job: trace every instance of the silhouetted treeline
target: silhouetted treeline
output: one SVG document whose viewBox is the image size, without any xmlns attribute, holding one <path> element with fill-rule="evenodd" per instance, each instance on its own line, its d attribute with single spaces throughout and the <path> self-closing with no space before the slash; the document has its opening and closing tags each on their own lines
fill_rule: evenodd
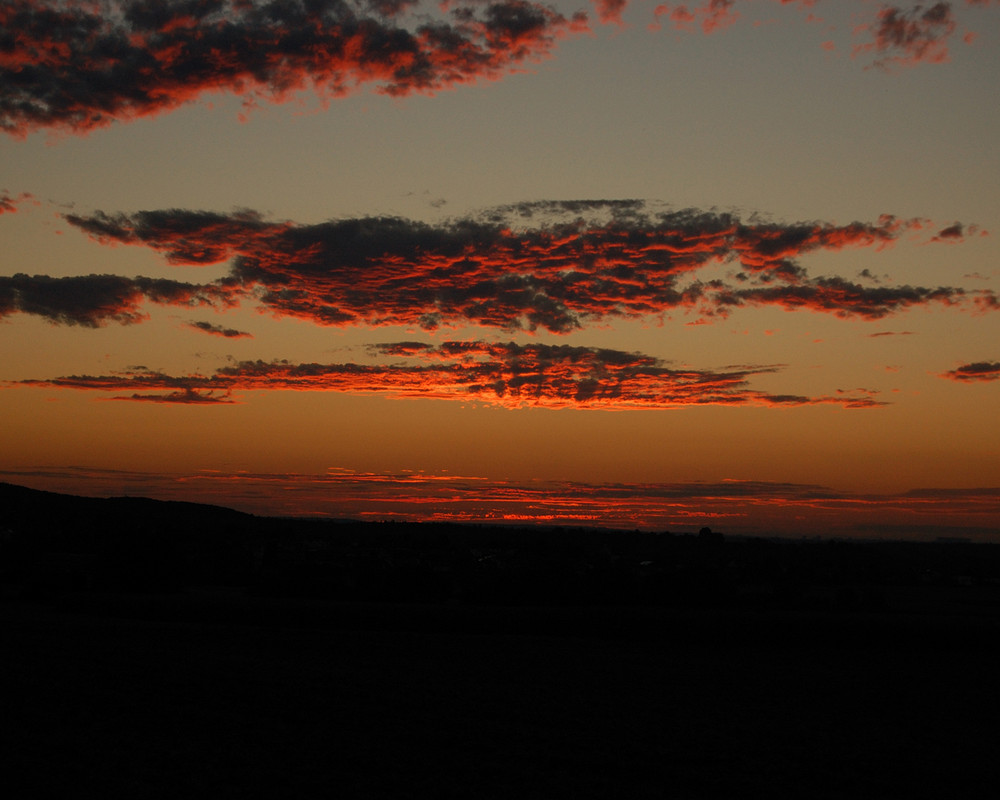
<svg viewBox="0 0 1000 800">
<path fill-rule="evenodd" d="M 956 588 L 963 603 L 1000 606 L 1000 546 L 957 542 L 865 542 L 727 538 L 706 528 L 697 535 L 569 528 L 520 528 L 428 523 L 339 522 L 256 517 L 219 507 L 135 498 L 79 498 L 0 484 L 0 578 L 7 593 L 41 596 L 72 592 L 174 592 L 194 586 L 230 586 L 258 596 L 352 601 L 520 606 L 623 605 L 709 608 L 790 608 L 875 611 L 889 608 L 898 589 Z"/>
</svg>

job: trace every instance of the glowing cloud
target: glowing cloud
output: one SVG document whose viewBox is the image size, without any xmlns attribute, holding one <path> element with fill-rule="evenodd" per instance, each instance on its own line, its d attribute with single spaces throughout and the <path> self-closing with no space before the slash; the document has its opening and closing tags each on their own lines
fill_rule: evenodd
<svg viewBox="0 0 1000 800">
<path fill-rule="evenodd" d="M 17 206 L 24 202 L 34 200 L 33 196 L 29 193 L 22 193 L 12 197 L 9 192 L 5 190 L 0 192 L 0 214 L 9 213 L 13 213 L 17 211 Z"/>
<path fill-rule="evenodd" d="M 976 382 L 984 382 L 1000 380 L 1000 362 L 977 362 L 963 365 L 940 376 L 950 380 L 967 383 Z"/>
<path fill-rule="evenodd" d="M 628 0 L 592 0 L 598 17 L 601 23 L 606 25 L 613 24 L 623 28 L 624 25 L 622 15 L 628 3 Z"/>
<path fill-rule="evenodd" d="M 854 46 L 853 56 L 874 56 L 871 65 L 884 69 L 946 62 L 949 58 L 949 43 L 957 28 L 952 3 L 943 1 L 930 4 L 921 3 L 905 8 L 896 5 L 882 4 L 870 22 L 862 22 L 853 28 L 852 35 L 871 39 Z M 660 30 L 664 18 L 676 30 L 688 32 L 699 30 L 706 34 L 717 32 L 737 22 L 740 16 L 735 0 L 702 0 L 698 3 L 678 4 L 662 4 L 655 7 L 651 30 Z M 817 20 L 812 11 L 818 0 L 774 0 L 785 6 L 794 6 L 807 14 L 807 21 Z M 983 8 L 999 4 L 994 0 L 965 0 L 966 6 Z M 975 32 L 967 32 L 962 38 L 966 44 L 975 40 Z M 836 49 L 833 41 L 825 41 L 821 47 L 828 50 Z"/>
<path fill-rule="evenodd" d="M 131 393 L 114 397 L 120 400 L 191 403 L 229 402 L 233 391 L 330 391 L 356 393 L 380 393 L 399 398 L 425 398 L 478 401 L 511 408 L 527 407 L 624 409 L 629 408 L 667 408 L 690 405 L 740 405 L 791 406 L 831 403 L 854 409 L 884 405 L 867 392 L 836 392 L 834 396 L 820 397 L 769 394 L 748 388 L 749 377 L 777 371 L 777 366 L 751 366 L 714 371 L 670 367 L 658 359 L 637 353 L 589 347 L 464 341 L 434 345 L 412 342 L 373 345 L 370 349 L 377 357 L 398 359 L 395 363 L 375 365 L 348 363 L 331 364 L 248 361 L 221 368 L 211 375 L 172 376 L 139 368 L 104 376 L 71 376 L 45 380 L 22 380 L 13 385 Z"/>
<path fill-rule="evenodd" d="M 138 402 L 144 402 L 170 404 L 205 405 L 224 404 L 231 404 L 235 402 L 226 395 L 218 395 L 210 392 L 202 393 L 189 389 L 163 394 L 135 394 L 126 398 L 113 398 L 122 399 Z"/>
<path fill-rule="evenodd" d="M 100 243 L 144 245 L 161 253 L 172 264 L 206 264 L 231 259 L 231 276 L 204 291 L 218 302 L 247 295 L 275 315 L 305 319 L 321 325 L 409 325 L 431 330 L 443 325 L 473 324 L 506 330 L 572 331 L 598 319 L 655 317 L 676 309 L 694 310 L 705 316 L 724 316 L 737 307 L 767 305 L 875 320 L 909 307 L 931 303 L 956 304 L 968 299 L 965 289 L 951 287 L 867 287 L 836 277 L 810 277 L 796 259 L 813 252 L 890 246 L 907 232 L 917 235 L 927 223 L 884 216 L 875 222 L 840 224 L 818 222 L 772 223 L 728 213 L 693 209 L 653 211 L 643 200 L 521 203 L 435 225 L 394 217 L 346 219 L 310 225 L 266 221 L 253 212 L 219 213 L 181 210 L 65 217 Z M 698 276 L 699 271 L 724 266 L 736 268 L 728 278 Z M 988 289 L 967 293 L 985 309 L 996 301 Z"/>
<path fill-rule="evenodd" d="M 873 65 L 882 68 L 913 66 L 922 63 L 941 63 L 949 60 L 948 42 L 956 27 L 951 6 L 949 2 L 938 2 L 928 7 L 919 4 L 907 11 L 895 6 L 884 6 L 878 11 L 876 21 L 863 29 L 873 35 L 873 42 L 855 46 L 854 55 L 873 53 L 877 55 Z"/>
<path fill-rule="evenodd" d="M 733 24 L 739 17 L 739 13 L 733 10 L 736 0 L 706 0 L 702 4 L 692 7 L 686 4 L 675 5 L 661 4 L 654 9 L 654 16 L 658 21 L 660 17 L 667 17 L 675 29 L 689 32 L 698 26 L 707 35 Z"/>
<path fill-rule="evenodd" d="M 192 321 L 187 324 L 187 327 L 212 335 L 228 338 L 253 338 L 250 333 L 231 328 L 228 328 L 204 321 Z"/>
<path fill-rule="evenodd" d="M 458 1 L 442 4 L 443 19 L 433 20 L 424 15 L 409 28 L 399 21 L 416 2 L 385 0 L 189 0 L 166 3 L 153 0 L 6 0 L 0 7 L 0 129 L 19 137 L 44 128 L 81 133 L 119 121 L 163 113 L 214 91 L 241 95 L 249 107 L 261 99 L 281 103 L 300 90 L 313 89 L 324 102 L 367 85 L 392 96 L 432 92 L 484 79 L 497 79 L 524 64 L 548 57 L 561 37 L 587 29 L 586 17 L 580 13 L 568 19 L 550 8 L 527 0 Z"/>
<path fill-rule="evenodd" d="M 30 276 L 20 273 L 10 277 L 0 275 L 0 318 L 17 312 L 41 316 L 53 323 L 94 327 L 100 327 L 110 322 L 133 324 L 147 319 L 142 307 L 144 300 L 163 305 L 224 307 L 233 304 L 231 292 L 221 285 L 197 285 L 170 280 L 141 277 L 131 278 L 114 275 L 55 277 L 40 275 Z"/>
<path fill-rule="evenodd" d="M 44 489 L 105 496 L 117 494 L 126 486 L 130 494 L 220 504 L 253 513 L 266 514 L 485 523 L 591 525 L 676 531 L 695 530 L 707 523 L 728 533 L 811 535 L 867 536 L 934 539 L 947 534 L 994 540 L 1000 528 L 1000 488 L 941 489 L 929 488 L 890 494 L 849 493 L 819 485 L 748 480 L 697 482 L 599 484 L 569 481 L 519 481 L 415 471 L 367 472 L 334 467 L 321 474 L 284 474 L 217 471 L 162 473 L 70 467 L 0 470 L 0 477 Z"/>
</svg>

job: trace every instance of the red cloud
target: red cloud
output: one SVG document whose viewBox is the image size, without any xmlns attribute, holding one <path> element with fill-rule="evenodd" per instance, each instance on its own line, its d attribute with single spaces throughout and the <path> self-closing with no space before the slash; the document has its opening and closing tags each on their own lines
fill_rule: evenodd
<svg viewBox="0 0 1000 800">
<path fill-rule="evenodd" d="M 105 243 L 143 244 L 160 252 L 172 263 L 203 264 L 232 258 L 231 275 L 212 287 L 227 299 L 249 294 L 275 315 L 301 318 L 323 325 L 406 325 L 427 328 L 470 323 L 508 330 L 543 328 L 564 333 L 595 319 L 657 315 L 679 308 L 720 316 L 741 305 L 772 305 L 875 320 L 911 306 L 932 303 L 956 304 L 967 298 L 962 288 L 866 287 L 838 278 L 811 278 L 796 259 L 812 252 L 865 247 L 879 249 L 893 244 L 904 232 L 921 230 L 924 222 L 883 216 L 877 222 L 840 225 L 818 222 L 784 224 L 742 220 L 734 214 L 694 210 L 651 212 L 642 201 L 529 202 L 435 225 L 398 218 L 349 219 L 309 225 L 265 221 L 252 212 L 225 214 L 177 210 L 118 215 L 66 216 L 67 221 Z M 701 281 L 698 271 L 730 263 L 739 268 L 731 284 L 717 277 Z M 976 296 L 987 309 L 992 294 L 981 291 Z"/>
<path fill-rule="evenodd" d="M 852 31 L 856 35 L 868 35 L 872 40 L 853 47 L 853 55 L 875 56 L 873 65 L 885 69 L 911 66 L 923 63 L 940 63 L 949 60 L 948 44 L 957 27 L 951 2 L 936 2 L 932 4 L 918 4 L 904 9 L 896 5 L 881 5 L 873 21 L 860 24 Z M 689 31 L 699 28 L 708 34 L 729 26 L 738 19 L 739 13 L 734 10 L 735 0 L 702 0 L 698 4 L 660 5 L 654 9 L 654 22 L 650 27 L 655 31 L 661 27 L 660 18 L 668 18 L 675 29 Z M 777 0 L 781 5 L 794 6 L 807 13 L 806 21 L 817 20 L 810 10 L 816 5 L 815 0 Z M 986 7 L 1000 4 L 1000 0 L 965 0 L 968 6 Z M 968 44 L 975 38 L 975 33 L 967 32 L 962 39 Z M 836 48 L 831 40 L 821 45 L 828 50 Z"/>
<path fill-rule="evenodd" d="M 17 206 L 23 202 L 30 201 L 34 199 L 30 193 L 22 193 L 12 197 L 8 191 L 0 191 L 0 214 L 9 213 L 13 213 L 17 211 Z"/>
<path fill-rule="evenodd" d="M 654 10 L 654 18 L 668 17 L 675 28 L 679 30 L 689 31 L 696 25 L 701 28 L 704 33 L 709 34 L 733 24 L 739 17 L 739 13 L 732 10 L 736 0 L 707 0 L 701 5 L 690 9 L 688 5 L 684 4 L 673 6 L 665 4 L 657 6 Z"/>
<path fill-rule="evenodd" d="M 1000 380 L 1000 362 L 975 362 L 958 367 L 940 376 L 944 378 L 960 382 L 984 382 Z"/>
<path fill-rule="evenodd" d="M 250 333 L 231 328 L 227 328 L 204 321 L 192 321 L 187 324 L 187 327 L 212 335 L 228 338 L 253 338 Z"/>
<path fill-rule="evenodd" d="M 599 19 L 602 24 L 613 24 L 623 28 L 624 25 L 622 15 L 630 0 L 592 0 Z"/>
<path fill-rule="evenodd" d="M 884 69 L 892 67 L 905 67 L 923 63 L 942 63 L 949 59 L 948 42 L 956 27 L 951 6 L 949 2 L 938 2 L 929 7 L 918 5 L 906 11 L 894 6 L 884 6 L 878 11 L 876 21 L 860 29 L 873 35 L 873 42 L 854 47 L 854 55 L 874 53 L 878 56 L 872 64 Z"/>
<path fill-rule="evenodd" d="M 405 13 L 411 2 L 348 2 L 344 0 L 287 0 L 276 4 L 255 0 L 171 3 L 119 0 L 98 3 L 81 0 L 6 0 L 0 8 L 0 30 L 14 32 L 0 51 L 0 129 L 19 137 L 43 127 L 81 133 L 119 121 L 163 113 L 209 93 L 223 91 L 243 96 L 251 105 L 261 98 L 280 103 L 299 90 L 312 89 L 325 100 L 370 84 L 393 96 L 432 92 L 483 79 L 497 79 L 522 64 L 549 56 L 560 38 L 586 29 L 586 17 L 580 13 L 568 19 L 550 8 L 525 0 L 500 0 L 486 4 L 463 0 L 445 5 L 449 21 L 424 21 L 411 29 L 392 21 Z"/>
<path fill-rule="evenodd" d="M 930 288 L 922 287 L 866 287 L 838 277 L 816 279 L 806 284 L 735 289 L 719 288 L 712 297 L 720 307 L 750 305 L 776 305 L 792 311 L 804 309 L 827 312 L 842 318 L 854 317 L 873 320 L 880 319 L 910 307 L 927 305 L 933 302 L 948 304 L 956 302 L 964 293 L 949 287 Z"/>
<path fill-rule="evenodd" d="M 330 364 L 248 361 L 221 368 L 211 375 L 172 376 L 140 368 L 105 376 L 73 376 L 44 380 L 19 381 L 17 385 L 132 393 L 114 399 L 163 402 L 202 403 L 229 402 L 234 391 L 326 391 L 387 394 L 394 397 L 475 400 L 510 408 L 531 406 L 555 408 L 648 409 L 696 405 L 738 405 L 783 406 L 835 404 L 854 409 L 882 405 L 869 390 L 824 397 L 768 394 L 748 388 L 748 378 L 777 370 L 772 366 L 743 367 L 717 371 L 674 368 L 657 359 L 637 353 L 584 347 L 466 341 L 433 345 L 410 342 L 375 345 L 370 350 L 381 358 L 397 359 L 394 363 L 374 365 L 348 363 Z"/>
<path fill-rule="evenodd" d="M 169 404 L 211 405 L 220 404 L 231 404 L 235 402 L 227 395 L 221 395 L 210 392 L 201 393 L 191 389 L 186 389 L 165 394 L 134 394 L 128 397 L 115 397 L 109 399 Z"/>
<path fill-rule="evenodd" d="M 1000 488 L 923 489 L 891 494 L 855 494 L 817 485 L 744 480 L 674 483 L 585 483 L 561 480 L 493 480 L 479 476 L 434 474 L 421 471 L 367 472 L 338 468 L 319 474 L 287 474 L 208 471 L 180 474 L 70 468 L 0 471 L 0 476 L 39 488 L 90 495 L 112 495 L 128 485 L 130 494 L 225 505 L 256 514 L 481 522 L 572 522 L 612 527 L 695 530 L 708 523 L 725 531 L 764 535 L 834 535 L 842 537 L 929 538 L 957 534 L 996 541 L 1000 528 Z"/>
<path fill-rule="evenodd" d="M 983 230 L 976 225 L 964 225 L 959 222 L 955 223 L 940 230 L 935 236 L 931 238 L 930 242 L 948 242 L 955 243 L 964 241 L 967 236 L 987 236 L 988 232 Z"/>
<path fill-rule="evenodd" d="M 142 308 L 144 302 L 189 307 L 202 306 L 227 307 L 235 302 L 236 289 L 222 285 L 196 285 L 171 280 L 140 277 L 130 278 L 114 275 L 95 275 L 54 278 L 49 276 L 16 274 L 10 277 L 0 276 L 0 318 L 17 312 L 37 315 L 59 324 L 100 327 L 111 321 L 126 325 L 140 322 L 147 317 Z"/>
</svg>

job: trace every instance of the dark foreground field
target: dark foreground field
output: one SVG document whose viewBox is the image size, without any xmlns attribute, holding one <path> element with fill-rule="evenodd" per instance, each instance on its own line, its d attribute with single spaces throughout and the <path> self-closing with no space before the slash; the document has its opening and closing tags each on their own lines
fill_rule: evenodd
<svg viewBox="0 0 1000 800">
<path fill-rule="evenodd" d="M 876 614 L 828 616 L 626 609 L 479 609 L 329 604 L 300 605 L 204 593 L 154 597 L 107 596 L 82 605 L 8 602 L 0 606 L 3 629 L 2 720 L 5 783 L 21 797 L 426 797 L 500 798 L 609 797 L 890 797 L 995 796 L 998 694 L 996 664 L 988 647 L 998 631 L 991 618 Z"/>
<path fill-rule="evenodd" d="M 1000 704 L 995 643 L 1000 632 L 1000 546 L 968 543 L 871 543 L 732 540 L 707 530 L 696 536 L 575 530 L 521 530 L 419 525 L 313 523 L 255 518 L 222 509 L 128 498 L 105 500 L 63 497 L 0 484 L 0 747 L 4 796 L 19 798 L 578 798 L 713 797 L 836 798 L 997 797 Z"/>
</svg>

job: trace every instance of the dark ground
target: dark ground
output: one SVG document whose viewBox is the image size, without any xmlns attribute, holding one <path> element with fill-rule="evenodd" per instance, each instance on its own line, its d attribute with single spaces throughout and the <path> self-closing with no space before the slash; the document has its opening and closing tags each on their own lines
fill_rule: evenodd
<svg viewBox="0 0 1000 800">
<path fill-rule="evenodd" d="M 0 507 L 0 704 L 0 748 L 4 789 L 13 797 L 254 798 L 330 796 L 352 798 L 515 798 L 776 797 L 843 798 L 996 797 L 1000 696 L 993 646 L 1000 632 L 1000 558 L 994 546 L 947 544 L 883 546 L 725 541 L 721 538 L 561 532 L 296 526 L 255 522 L 214 509 L 206 528 L 199 508 L 153 505 L 159 525 L 136 526 L 133 509 L 149 510 L 149 500 L 86 506 L 84 516 L 73 502 L 15 492 Z"/>
<path fill-rule="evenodd" d="M 530 609 L 492 612 L 494 633 L 434 632 L 452 612 L 424 607 L 419 625 L 407 613 L 394 630 L 395 607 L 359 609 L 369 630 L 294 622 L 288 608 L 252 623 L 130 618 L 119 608 L 96 613 L 9 602 L 0 608 L 4 641 L 2 722 L 5 784 L 23 786 L 16 796 L 207 797 L 539 797 L 872 797 L 995 796 L 998 695 L 996 661 L 987 646 L 997 633 L 992 622 L 933 619 L 808 619 L 685 612 L 642 618 L 643 634 L 628 610 L 606 611 L 593 636 L 509 632 Z M 615 614 L 626 617 L 622 635 L 612 631 Z M 594 612 L 562 610 L 583 620 Z"/>
</svg>

